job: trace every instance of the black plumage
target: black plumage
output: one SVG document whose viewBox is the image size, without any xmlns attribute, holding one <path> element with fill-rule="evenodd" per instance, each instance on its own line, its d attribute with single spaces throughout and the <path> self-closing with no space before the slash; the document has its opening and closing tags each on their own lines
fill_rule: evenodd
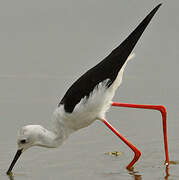
<svg viewBox="0 0 179 180">
<path fill-rule="evenodd" d="M 59 106 L 63 104 L 66 112 L 71 113 L 75 107 L 80 101 L 83 97 L 87 96 L 88 97 L 91 91 L 92 92 L 94 88 L 94 87 L 100 83 L 101 82 L 107 79 L 110 79 L 110 83 L 108 83 L 108 87 L 113 83 L 123 65 L 126 61 L 131 52 L 147 26 L 158 9 L 161 5 L 160 3 L 159 5 L 154 8 L 137 27 L 119 46 L 115 49 L 103 60 L 84 74 L 69 88 L 59 104 Z"/>
</svg>

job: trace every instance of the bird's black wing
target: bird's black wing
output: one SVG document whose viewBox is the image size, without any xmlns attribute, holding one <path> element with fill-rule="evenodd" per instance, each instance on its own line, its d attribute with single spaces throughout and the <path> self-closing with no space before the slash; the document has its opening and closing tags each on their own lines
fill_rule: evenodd
<svg viewBox="0 0 179 180">
<path fill-rule="evenodd" d="M 90 92 L 92 92 L 95 86 L 106 79 L 110 79 L 110 83 L 107 85 L 109 86 L 113 83 L 116 78 L 118 74 L 118 73 L 127 59 L 139 39 L 147 26 L 158 9 L 161 5 L 160 3 L 159 5 L 154 8 L 137 27 L 119 46 L 115 49 L 103 60 L 84 74 L 69 88 L 59 104 L 59 105 L 64 104 L 65 111 L 69 113 L 71 113 L 76 105 L 78 103 L 79 103 L 82 98 L 86 96 L 89 96 Z"/>
</svg>

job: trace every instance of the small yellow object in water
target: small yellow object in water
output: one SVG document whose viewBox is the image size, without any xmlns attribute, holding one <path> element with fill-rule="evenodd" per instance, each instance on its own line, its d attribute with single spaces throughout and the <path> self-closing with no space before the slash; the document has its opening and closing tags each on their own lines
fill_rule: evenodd
<svg viewBox="0 0 179 180">
<path fill-rule="evenodd" d="M 118 156 L 124 154 L 121 152 L 115 151 L 113 152 L 107 152 L 104 154 L 109 155 Z"/>
</svg>

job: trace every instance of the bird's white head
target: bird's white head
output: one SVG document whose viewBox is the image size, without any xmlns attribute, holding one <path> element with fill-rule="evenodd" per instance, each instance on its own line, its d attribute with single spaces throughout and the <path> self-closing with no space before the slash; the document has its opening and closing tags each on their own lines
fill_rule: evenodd
<svg viewBox="0 0 179 180">
<path fill-rule="evenodd" d="M 28 125 L 23 127 L 19 130 L 18 135 L 17 141 L 18 149 L 22 149 L 24 151 L 33 146 L 40 146 L 44 145 L 43 142 L 44 136 L 46 135 L 47 131 L 46 129 L 39 125 Z"/>
<path fill-rule="evenodd" d="M 10 174 L 12 169 L 22 153 L 23 152 L 29 148 L 33 146 L 39 146 L 43 147 L 52 148 L 58 147 L 62 143 L 64 139 L 63 137 L 63 133 L 55 133 L 54 131 L 50 131 L 39 125 L 28 125 L 23 127 L 19 130 L 18 135 L 17 141 L 18 149 L 14 158 L 7 172 L 8 176 Z"/>
</svg>

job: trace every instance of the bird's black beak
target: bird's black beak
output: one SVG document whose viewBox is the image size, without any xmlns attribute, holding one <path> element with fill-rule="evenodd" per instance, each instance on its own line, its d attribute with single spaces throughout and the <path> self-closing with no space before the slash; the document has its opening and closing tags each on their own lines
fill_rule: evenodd
<svg viewBox="0 0 179 180">
<path fill-rule="evenodd" d="M 13 168 L 15 164 L 19 158 L 22 153 L 23 149 L 18 149 L 20 150 L 17 150 L 16 154 L 7 172 L 5 173 L 8 175 L 10 175 Z"/>
</svg>

